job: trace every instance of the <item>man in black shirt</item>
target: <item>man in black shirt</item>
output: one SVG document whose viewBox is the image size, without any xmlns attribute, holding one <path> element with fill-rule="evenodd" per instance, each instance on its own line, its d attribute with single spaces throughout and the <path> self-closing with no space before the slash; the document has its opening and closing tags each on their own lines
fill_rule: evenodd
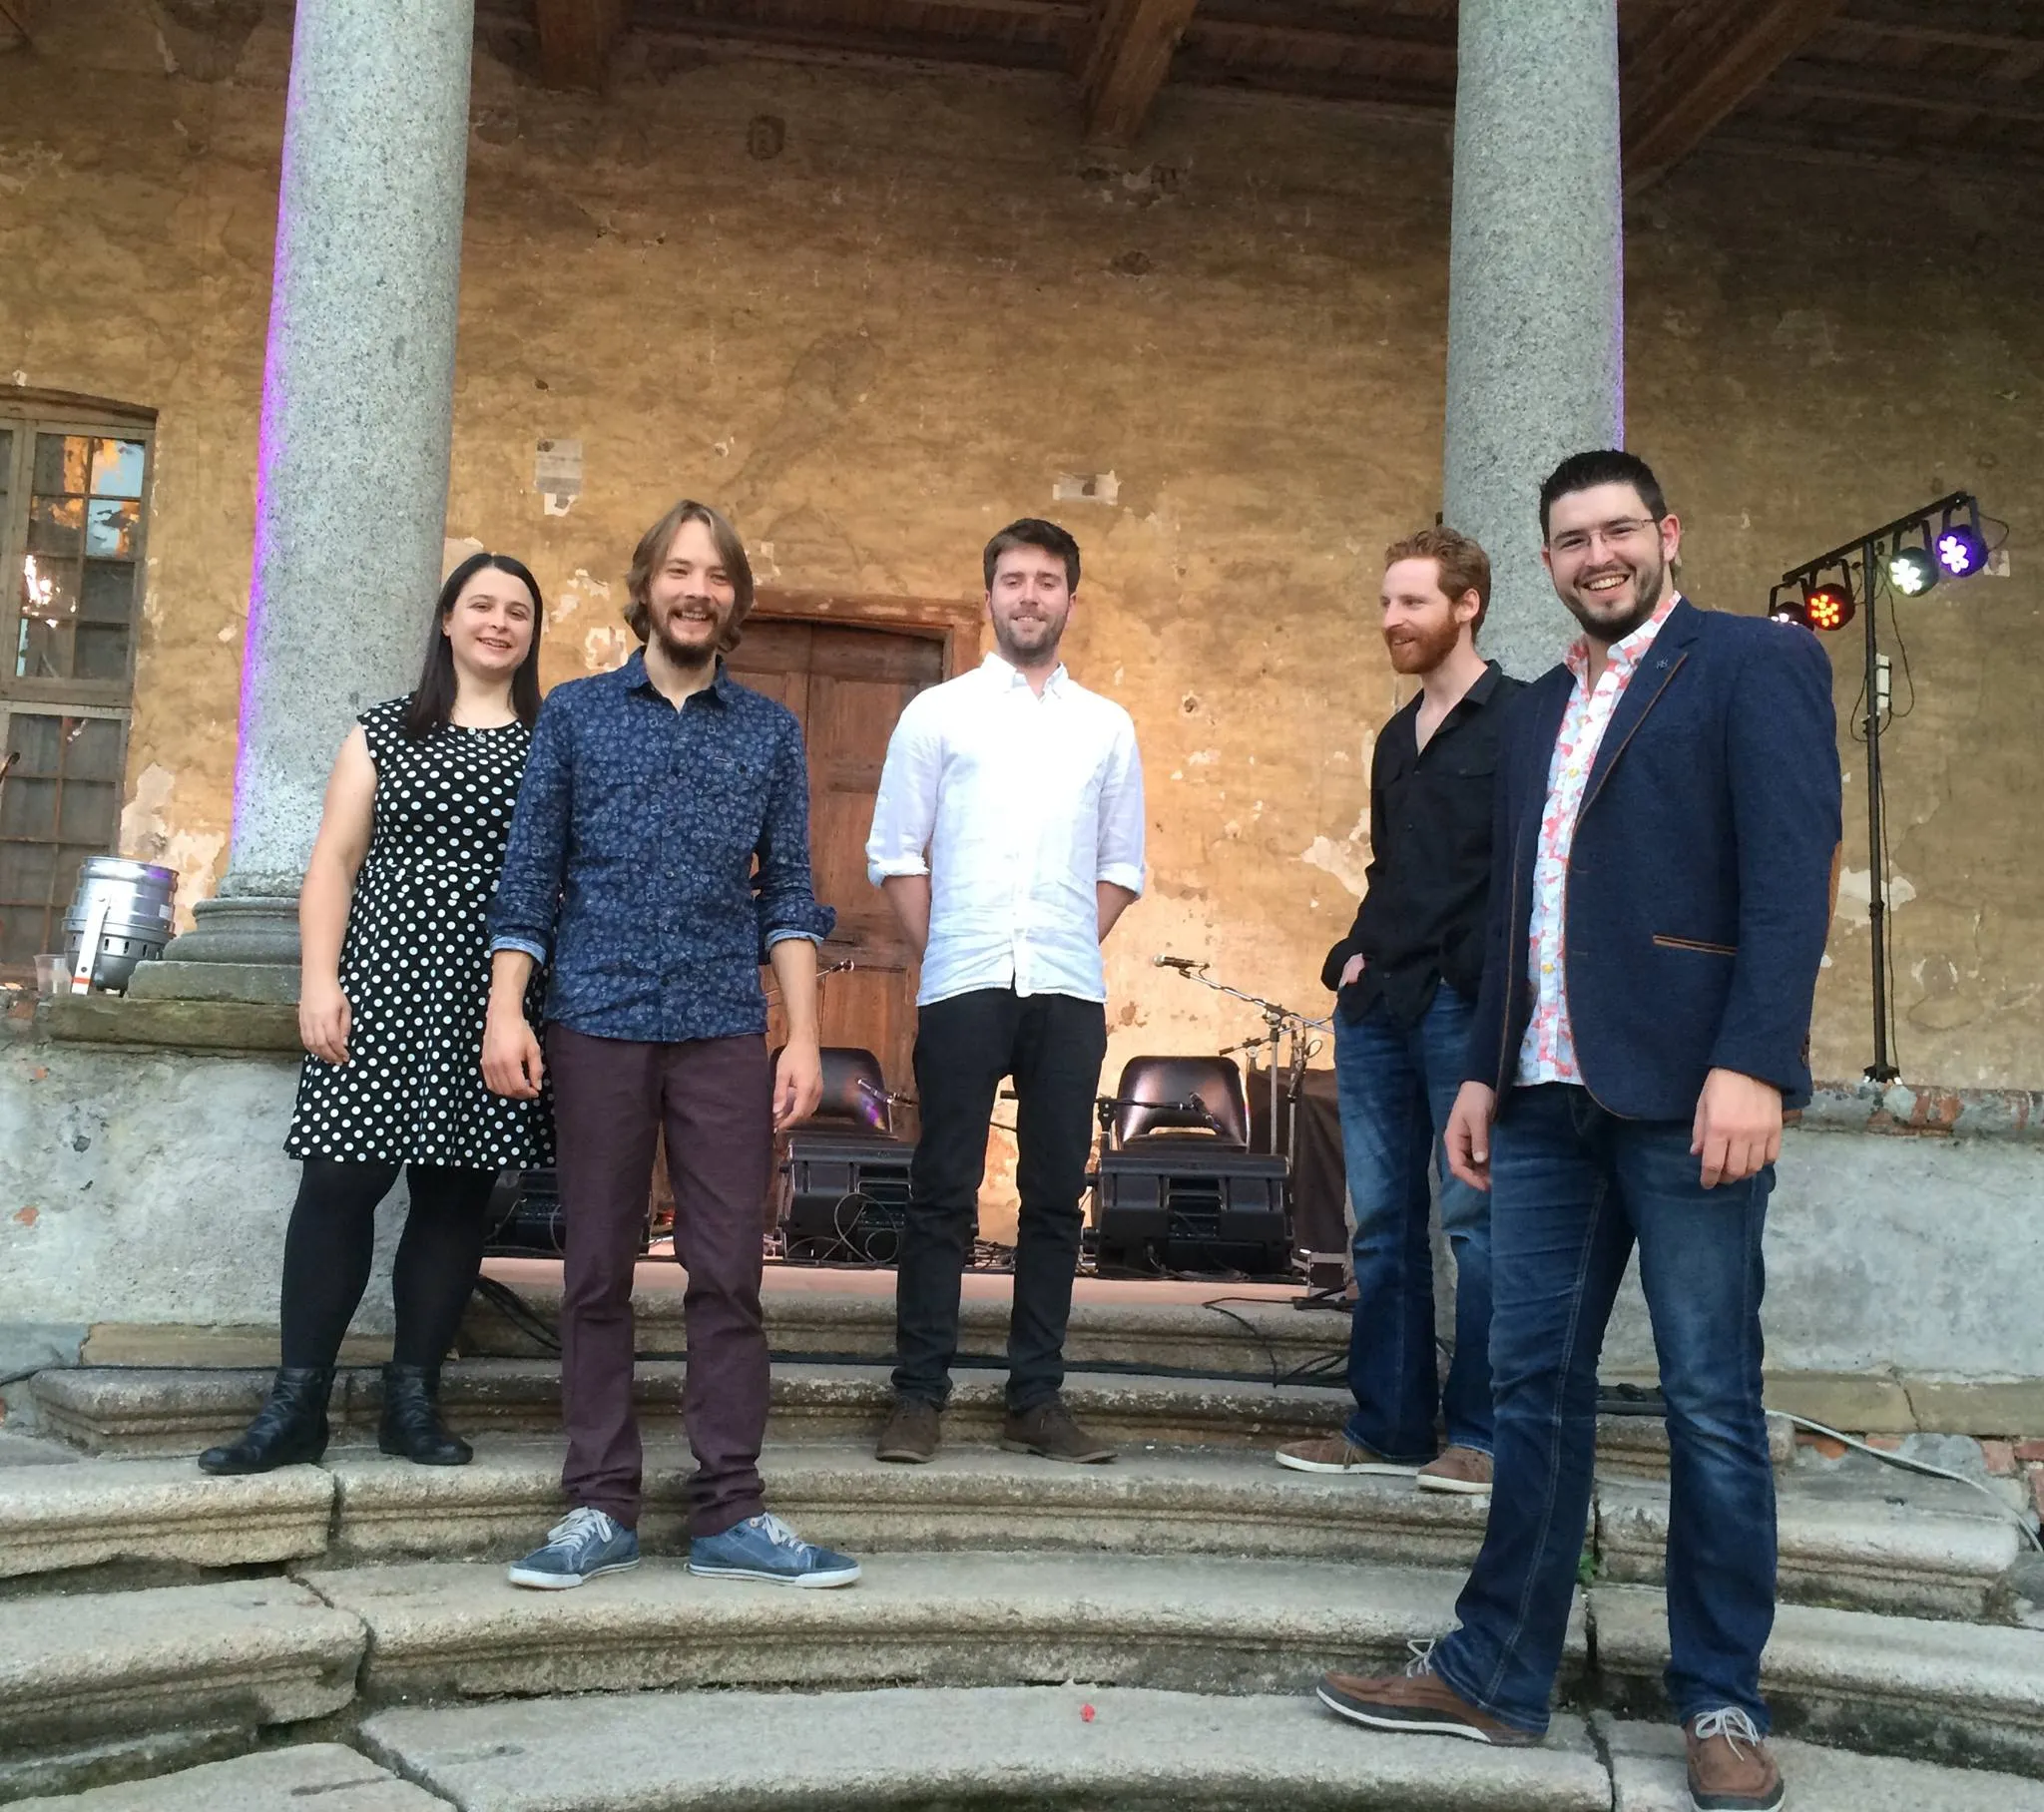
<svg viewBox="0 0 2044 1812">
<path fill-rule="evenodd" d="M 1475 652 L 1474 637 L 1488 603 L 1491 566 L 1481 547 L 1452 530 L 1436 526 L 1389 547 L 1381 596 L 1382 630 L 1395 672 L 1420 680 L 1420 692 L 1384 725 L 1373 750 L 1367 888 L 1349 935 L 1329 951 L 1322 980 L 1338 992 L 1334 1051 L 1348 1190 L 1355 1217 L 1349 1383 L 1357 1405 L 1342 1434 L 1279 1450 L 1278 1463 L 1298 1471 L 1416 1475 L 1421 1489 L 1487 1495 L 1491 1482 L 1490 1280 L 1488 1196 L 1449 1175 L 1438 1144 L 1463 1074 L 1469 1025 L 1481 976 L 1492 828 L 1492 789 L 1507 701 L 1520 685 Z M 1444 1388 L 1437 1377 L 1428 1166 L 1440 1177 L 1441 1224 L 1456 1259 L 1455 1351 Z M 1436 1412 L 1445 1422 L 1447 1447 L 1436 1456 Z"/>
</svg>

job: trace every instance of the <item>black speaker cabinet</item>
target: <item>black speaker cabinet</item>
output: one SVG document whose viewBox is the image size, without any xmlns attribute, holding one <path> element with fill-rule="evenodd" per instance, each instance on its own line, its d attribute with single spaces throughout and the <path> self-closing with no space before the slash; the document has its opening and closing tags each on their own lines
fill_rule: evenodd
<svg viewBox="0 0 2044 1812">
<path fill-rule="evenodd" d="M 1230 1271 L 1288 1276 L 1292 1269 L 1285 1159 L 1280 1155 L 1253 1152 L 1211 1138 L 1156 1136 L 1102 1152 L 1095 1187 L 1094 1221 L 1099 1268 L 1153 1274 L 1162 1271 Z"/>
<path fill-rule="evenodd" d="M 888 1137 L 825 1127 L 796 1130 L 789 1134 L 780 1176 L 779 1222 L 783 1229 L 789 1262 L 893 1263 L 908 1202 L 910 1144 Z"/>
<path fill-rule="evenodd" d="M 486 1212 L 491 1229 L 483 1248 L 487 1255 L 561 1258 L 565 1253 L 565 1222 L 556 1174 L 552 1168 L 506 1169 L 498 1175 Z M 641 1230 L 639 1251 L 646 1254 L 651 1244 L 651 1215 Z"/>
</svg>

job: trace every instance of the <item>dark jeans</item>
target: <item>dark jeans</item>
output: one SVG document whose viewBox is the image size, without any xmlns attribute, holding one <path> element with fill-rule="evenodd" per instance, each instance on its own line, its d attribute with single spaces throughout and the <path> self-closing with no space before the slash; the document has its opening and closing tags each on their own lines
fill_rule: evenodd
<svg viewBox="0 0 2044 1812">
<path fill-rule="evenodd" d="M 771 1152 L 771 1070 L 763 1038 L 743 1037 L 661 1044 L 590 1037 L 556 1025 L 547 1033 L 566 1242 L 561 1318 L 563 1403 L 569 1446 L 562 1482 L 571 1503 L 601 1509 L 628 1528 L 637 1528 L 644 1458 L 632 1397 L 634 1364 L 633 1281 L 648 1208 L 657 1136 L 664 1123 L 674 1199 L 676 1256 L 687 1272 L 684 1420 L 698 1468 L 691 1481 L 691 1535 L 716 1535 L 765 1508 L 758 1464 L 768 1408 L 769 1358 L 762 1311 L 763 1212 Z"/>
<path fill-rule="evenodd" d="M 1012 1413 L 1025 1411 L 1056 1395 L 1063 1385 L 1063 1346 L 1081 1240 L 1081 1199 L 1091 1144 L 1094 1102 L 1107 1046 L 1103 1005 L 1053 993 L 1020 998 L 1009 989 L 974 991 L 920 1008 L 914 1058 L 921 1131 L 912 1161 L 910 1197 L 897 1262 L 897 1393 L 941 1406 L 947 1398 L 958 1333 L 960 1286 L 998 1085 L 1012 1076 L 1017 1100 L 1019 1224 L 1008 1353 L 1007 1404 Z"/>
<path fill-rule="evenodd" d="M 1441 1412 L 1449 1443 L 1490 1452 L 1493 1426 L 1489 1359 L 1491 1276 L 1488 1196 L 1448 1174 L 1440 1139 L 1462 1076 L 1472 1004 L 1442 983 L 1419 1026 L 1405 1031 L 1378 1001 L 1357 1020 L 1337 1013 L 1333 1031 L 1346 1182 L 1355 1217 L 1352 1251 L 1356 1288 L 1347 1377 L 1357 1407 L 1346 1428 L 1348 1438 L 1397 1462 L 1424 1462 L 1434 1458 L 1436 1411 Z M 1444 1387 L 1436 1363 L 1429 1171 L 1440 1175 L 1440 1220 L 1456 1261 L 1455 1342 Z"/>
<path fill-rule="evenodd" d="M 1434 1649 L 1435 1669 L 1462 1697 L 1526 1731 L 1545 1730 L 1582 1549 L 1594 1461 L 1597 1359 L 1613 1301 L 1635 1241 L 1656 1344 L 1673 1457 L 1666 1592 L 1672 1657 L 1664 1681 L 1678 1716 L 1737 1706 L 1768 1730 L 1758 1665 L 1773 1624 L 1776 1572 L 1775 1494 L 1762 1401 L 1763 1230 L 1773 1167 L 1745 1181 L 1703 1189 L 1689 1123 L 1626 1121 L 1604 1112 L 1582 1088 L 1551 1085 L 1512 1091 L 1502 1103 L 1491 1144 L 1494 1311 L 1491 1352 L 1496 1408 L 1495 1483 L 1485 1542 L 1456 1607 L 1461 1626 Z"/>
<path fill-rule="evenodd" d="M 396 1180 L 401 1166 L 392 1161 L 339 1159 L 306 1157 L 286 1233 L 280 1304 L 281 1365 L 294 1368 L 332 1367 L 372 1268 L 375 1210 Z M 487 1230 L 486 1209 L 497 1173 L 494 1169 L 412 1163 L 406 1166 L 409 1203 L 391 1277 L 395 1324 L 393 1359 L 398 1364 L 437 1367 L 451 1347 L 478 1273 Z"/>
</svg>

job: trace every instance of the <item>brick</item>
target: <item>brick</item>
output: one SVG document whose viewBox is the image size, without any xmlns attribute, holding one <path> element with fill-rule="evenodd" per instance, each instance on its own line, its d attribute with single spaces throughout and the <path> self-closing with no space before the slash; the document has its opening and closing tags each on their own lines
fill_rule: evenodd
<svg viewBox="0 0 2044 1812">
<path fill-rule="evenodd" d="M 2017 1460 L 2026 1463 L 2044 1463 L 2044 1439 L 2028 1439 L 2014 1442 L 2013 1453 Z"/>
<path fill-rule="evenodd" d="M 1828 1461 L 1835 1461 L 1843 1459 L 1848 1450 L 1843 1443 L 1827 1436 L 1820 1436 L 1805 1431 L 1797 1433 L 1797 1444 L 1811 1448 L 1822 1458 Z"/>
<path fill-rule="evenodd" d="M 1902 1440 L 1897 1436 L 1878 1434 L 1869 1434 L 1865 1437 L 1866 1445 L 1884 1452 L 1899 1452 Z"/>
<path fill-rule="evenodd" d="M 2017 1467 L 2014 1449 L 2009 1441 L 1987 1438 L 1979 1441 L 1987 1471 L 1992 1475 L 2000 1477 L 2011 1477 L 2016 1475 Z"/>
</svg>

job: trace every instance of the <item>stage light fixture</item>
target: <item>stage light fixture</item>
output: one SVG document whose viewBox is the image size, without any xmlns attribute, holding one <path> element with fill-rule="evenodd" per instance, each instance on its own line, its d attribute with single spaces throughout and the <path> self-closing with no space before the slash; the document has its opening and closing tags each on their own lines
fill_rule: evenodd
<svg viewBox="0 0 2044 1812">
<path fill-rule="evenodd" d="M 1824 633 L 1839 631 L 1856 615 L 1854 600 L 1848 580 L 1842 576 L 1835 580 L 1805 582 L 1802 600 L 1802 617 L 1810 629 Z"/>
<path fill-rule="evenodd" d="M 1799 595 L 1783 596 L 1787 587 L 1777 585 L 1771 593 L 1768 615 L 1772 621 L 1808 628 L 1808 622 L 1803 604 Z"/>
<path fill-rule="evenodd" d="M 1955 522 L 1952 511 L 1947 510 L 1933 547 L 1938 564 L 1946 575 L 1955 578 L 1971 577 L 1983 568 L 1986 558 L 1986 548 L 1972 513 Z"/>
<path fill-rule="evenodd" d="M 1928 546 L 1920 547 L 1898 545 L 1890 556 L 1887 569 L 1890 582 L 1896 592 L 1905 597 L 1916 597 L 1926 592 L 1936 584 L 1940 573 L 1939 561 Z"/>
</svg>

